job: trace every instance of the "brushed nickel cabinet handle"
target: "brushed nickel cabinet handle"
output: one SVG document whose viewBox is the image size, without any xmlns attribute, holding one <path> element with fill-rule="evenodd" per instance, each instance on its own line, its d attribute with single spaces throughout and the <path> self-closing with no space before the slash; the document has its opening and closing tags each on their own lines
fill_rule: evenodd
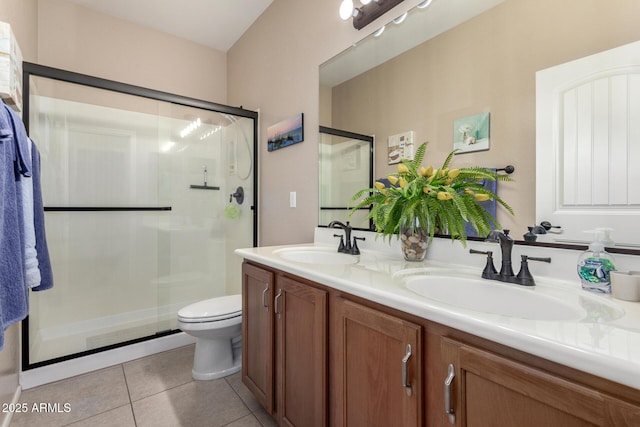
<svg viewBox="0 0 640 427">
<path fill-rule="evenodd" d="M 274 300 L 274 304 L 275 312 L 278 316 L 278 320 L 279 319 L 281 318 L 281 314 L 279 310 L 279 299 L 282 295 L 282 289 L 279 289 L 277 294 Z"/>
<path fill-rule="evenodd" d="M 266 283 L 266 286 L 264 290 L 263 291 L 263 307 L 268 308 L 267 293 L 269 289 L 269 283 Z"/>
<path fill-rule="evenodd" d="M 455 368 L 453 364 L 448 364 L 448 374 L 445 380 L 444 385 L 444 396 L 445 412 L 448 416 L 450 424 L 455 424 L 455 413 L 451 406 L 451 388 L 453 380 L 455 377 Z"/>
<path fill-rule="evenodd" d="M 412 355 L 412 349 L 410 343 L 407 346 L 407 351 L 405 355 L 402 360 L 402 385 L 405 389 L 408 397 L 412 395 L 412 388 L 408 381 L 408 362 Z"/>
</svg>

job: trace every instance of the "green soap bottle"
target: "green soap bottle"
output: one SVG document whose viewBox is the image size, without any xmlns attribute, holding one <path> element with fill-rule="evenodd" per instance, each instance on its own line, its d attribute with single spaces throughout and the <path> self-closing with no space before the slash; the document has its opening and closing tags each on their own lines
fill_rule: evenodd
<svg viewBox="0 0 640 427">
<path fill-rule="evenodd" d="M 611 294 L 610 271 L 615 270 L 614 258 L 605 250 L 605 243 L 611 245 L 612 242 L 609 236 L 611 229 L 605 228 L 598 228 L 587 232 L 594 234 L 594 240 L 589 246 L 588 250 L 582 253 L 578 259 L 577 271 L 582 283 L 582 288 L 589 291 L 606 294 Z"/>
</svg>

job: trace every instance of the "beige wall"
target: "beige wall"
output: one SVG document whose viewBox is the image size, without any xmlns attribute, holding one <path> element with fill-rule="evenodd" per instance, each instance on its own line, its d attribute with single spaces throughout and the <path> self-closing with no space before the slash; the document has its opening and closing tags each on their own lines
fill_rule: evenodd
<svg viewBox="0 0 640 427">
<path fill-rule="evenodd" d="M 386 155 L 387 136 L 410 130 L 415 131 L 416 143 L 430 141 L 425 163 L 438 167 L 452 149 L 454 119 L 485 112 L 491 113 L 491 150 L 458 155 L 454 159 L 452 166 L 503 167 L 509 163 L 515 166 L 514 183 L 499 184 L 499 193 L 515 210 L 516 218 L 499 209 L 498 220 L 503 226 L 512 230 L 515 237 L 520 238 L 535 221 L 535 74 L 538 70 L 640 39 L 640 27 L 632 17 L 640 15 L 640 2 L 633 0 L 616 0 L 608 3 L 592 0 L 510 0 L 374 69 L 336 87 L 332 93 L 332 126 L 378 136 L 376 155 L 377 177 L 396 171 L 395 165 L 388 165 Z"/>
<path fill-rule="evenodd" d="M 60 0 L 38 0 L 38 64 L 45 65 L 149 88 L 219 103 L 226 103 L 226 57 L 225 53 L 154 30 L 136 25 Z"/>
<path fill-rule="evenodd" d="M 355 30 L 350 23 L 341 21 L 338 16 L 339 1 L 327 0 L 275 0 L 256 22 L 228 52 L 228 98 L 230 104 L 244 104 L 245 108 L 260 109 L 260 159 L 259 178 L 261 182 L 260 205 L 260 245 L 310 242 L 313 238 L 313 229 L 317 225 L 318 193 L 318 66 L 367 34 L 376 23 L 361 31 Z M 266 130 L 268 126 L 299 112 L 304 113 L 305 142 L 272 152 L 266 152 Z M 403 4 L 376 22 L 385 22 L 420 2 L 407 0 Z M 292 190 L 297 192 L 297 208 L 289 208 L 289 194 Z"/>
</svg>

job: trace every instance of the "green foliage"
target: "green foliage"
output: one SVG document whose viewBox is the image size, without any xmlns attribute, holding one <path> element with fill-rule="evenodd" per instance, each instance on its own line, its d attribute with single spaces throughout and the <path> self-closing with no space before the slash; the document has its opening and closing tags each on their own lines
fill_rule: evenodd
<svg viewBox="0 0 640 427">
<path fill-rule="evenodd" d="M 351 203 L 356 203 L 351 209 L 351 213 L 363 208 L 371 208 L 369 216 L 373 221 L 376 232 L 387 238 L 398 235 L 403 224 L 416 224 L 433 238 L 436 233 L 448 234 L 454 239 L 459 239 L 466 245 L 466 236 L 465 224 L 469 221 L 480 236 L 487 235 L 492 231 L 492 223 L 497 228 L 501 228 L 495 217 L 479 203 L 484 200 L 494 200 L 510 213 L 514 214 L 512 208 L 496 194 L 484 187 L 480 182 L 484 180 L 513 181 L 509 177 L 481 167 L 471 167 L 456 169 L 448 169 L 456 151 L 449 154 L 439 169 L 420 167 L 425 155 L 428 142 L 424 142 L 417 150 L 413 160 L 402 159 L 398 167 L 398 173 L 389 175 L 388 178 L 392 185 L 388 187 L 377 181 L 374 188 L 362 189 L 352 196 Z"/>
</svg>

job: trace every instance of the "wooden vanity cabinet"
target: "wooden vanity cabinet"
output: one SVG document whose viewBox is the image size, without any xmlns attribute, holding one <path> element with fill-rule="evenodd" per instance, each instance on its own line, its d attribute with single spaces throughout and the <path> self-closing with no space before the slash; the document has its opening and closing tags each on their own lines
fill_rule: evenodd
<svg viewBox="0 0 640 427">
<path fill-rule="evenodd" d="M 280 426 L 319 427 L 327 425 L 327 313 L 327 291 L 316 287 L 307 282 L 245 262 L 243 268 L 243 357 L 242 380 L 269 414 L 273 416 Z"/>
<path fill-rule="evenodd" d="M 640 426 L 640 395 L 637 390 L 524 353 L 455 329 L 326 287 L 292 275 L 245 261 L 243 265 L 243 382 L 280 426 L 297 427 L 390 427 L 437 426 L 478 427 L 497 426 L 539 427 L 604 426 L 609 427 Z M 445 381 L 449 375 L 449 365 L 452 372 L 447 400 Z M 445 407 L 450 409 L 451 417 L 445 413 Z"/>
<path fill-rule="evenodd" d="M 339 427 L 368 427 L 372 426 L 399 427 L 422 426 L 423 401 L 422 378 L 422 326 L 335 295 L 331 300 L 331 348 L 330 352 L 331 370 L 330 378 L 331 388 L 331 425 Z"/>
<path fill-rule="evenodd" d="M 281 426 L 294 427 L 321 427 L 327 425 L 327 324 L 327 292 L 285 276 L 276 276 L 276 292 L 274 309 L 276 326 L 276 362 L 275 366 L 276 384 L 276 400 L 274 416 Z"/>
<path fill-rule="evenodd" d="M 450 409 L 450 415 L 445 415 L 445 424 L 463 427 L 484 426 L 515 426 L 524 427 L 557 426 L 567 427 L 578 426 L 607 426 L 616 427 L 640 425 L 640 408 L 587 387 L 493 353 L 449 339 L 442 338 L 442 370 L 444 374 L 442 408 L 445 413 Z"/>
<path fill-rule="evenodd" d="M 242 357 L 242 381 L 269 414 L 273 414 L 274 408 L 274 334 L 273 311 L 273 289 L 275 285 L 275 276 L 273 272 L 255 266 L 244 262 L 242 273 L 243 348 Z"/>
</svg>

